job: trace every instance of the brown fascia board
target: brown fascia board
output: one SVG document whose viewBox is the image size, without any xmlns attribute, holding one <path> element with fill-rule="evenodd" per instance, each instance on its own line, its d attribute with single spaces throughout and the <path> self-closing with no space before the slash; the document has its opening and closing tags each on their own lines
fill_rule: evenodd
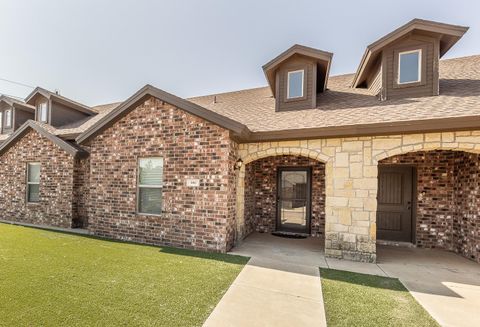
<svg viewBox="0 0 480 327">
<path fill-rule="evenodd" d="M 444 23 L 426 20 L 416 18 L 404 25 L 387 34 L 376 41 L 368 45 L 353 79 L 352 83 L 352 87 L 357 87 L 364 70 L 368 64 L 370 59 L 375 52 L 379 51 L 387 45 L 410 32 L 414 30 L 421 30 L 441 34 L 449 35 L 457 37 L 457 41 L 468 31 L 469 27 L 457 25 L 453 25 Z M 446 49 L 442 52 L 444 53 L 456 43 L 456 40 Z"/>
<path fill-rule="evenodd" d="M 13 105 L 16 109 L 18 109 L 30 112 L 35 112 L 35 107 L 32 106 L 27 104 L 20 103 L 14 102 Z"/>
<path fill-rule="evenodd" d="M 329 71 L 333 53 L 297 44 L 296 44 L 291 47 L 267 63 L 262 66 L 264 73 L 273 95 L 275 92 L 274 88 L 275 82 L 275 77 L 271 73 L 276 67 L 289 58 L 295 54 L 298 54 L 327 62 L 327 71 Z"/>
<path fill-rule="evenodd" d="M 80 103 L 67 98 L 52 92 L 40 87 L 36 87 L 26 98 L 25 101 L 27 104 L 39 94 L 51 100 L 66 106 L 69 108 L 85 113 L 89 115 L 96 115 L 97 113 L 91 109 L 91 108 Z"/>
<path fill-rule="evenodd" d="M 465 116 L 463 117 L 455 117 L 434 119 L 410 121 L 403 121 L 384 123 L 363 124 L 355 125 L 337 126 L 317 128 L 295 129 L 288 130 L 257 132 L 252 132 L 247 143 L 252 142 L 291 140 L 322 138 L 354 137 L 367 136 L 376 136 L 402 134 L 411 134 L 425 132 L 440 132 L 464 130 L 472 130 L 480 128 L 480 116 Z"/>
<path fill-rule="evenodd" d="M 250 133 L 249 129 L 245 125 L 200 106 L 150 85 L 146 85 L 108 114 L 76 138 L 76 143 L 81 144 L 110 126 L 149 98 L 153 97 L 177 107 L 191 114 L 211 122 L 232 132 L 232 138 L 239 140 L 247 139 Z"/>
<path fill-rule="evenodd" d="M 88 153 L 82 150 L 76 148 L 63 140 L 52 134 L 31 120 L 28 120 L 7 139 L 0 145 L 0 156 L 11 147 L 15 144 L 16 140 L 22 137 L 27 133 L 28 129 L 32 129 L 52 142 L 58 146 L 66 152 L 74 157 L 81 156 L 79 157 L 88 155 Z"/>
</svg>

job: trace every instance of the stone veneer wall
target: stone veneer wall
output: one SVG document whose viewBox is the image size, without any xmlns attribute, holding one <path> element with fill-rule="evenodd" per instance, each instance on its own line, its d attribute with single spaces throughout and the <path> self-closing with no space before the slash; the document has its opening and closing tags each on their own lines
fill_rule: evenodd
<svg viewBox="0 0 480 327">
<path fill-rule="evenodd" d="M 312 189 L 311 236 L 324 236 L 325 220 L 325 165 L 318 161 L 307 157 L 295 156 L 285 156 L 275 156 L 259 159 L 248 164 L 246 168 L 245 197 L 246 204 L 245 211 L 246 235 L 254 230 L 264 232 L 271 232 L 276 230 L 276 217 L 277 179 L 278 167 L 312 167 Z"/>
<path fill-rule="evenodd" d="M 89 230 L 100 236 L 151 244 L 166 245 L 210 251 L 226 252 L 232 246 L 235 233 L 235 223 L 233 214 L 235 210 L 235 174 L 234 169 L 236 146 L 230 138 L 228 131 L 164 102 L 151 98 L 88 142 L 90 150 L 90 180 L 88 209 L 89 219 Z M 136 203 L 137 161 L 139 157 L 164 157 L 163 213 L 159 215 L 144 215 L 136 213 Z M 187 179 L 199 179 L 199 187 L 186 186 Z"/>
<path fill-rule="evenodd" d="M 49 140 L 31 129 L 10 148 L 0 156 L 0 220 L 14 221 L 39 225 L 46 225 L 67 228 L 72 227 L 73 213 L 73 180 L 74 158 Z M 26 198 L 27 162 L 41 163 L 40 178 L 40 201 L 36 203 L 27 203 Z"/>
<path fill-rule="evenodd" d="M 319 139 L 291 141 L 265 142 L 240 144 L 238 153 L 245 164 L 238 173 L 237 186 L 237 238 L 242 238 L 245 233 L 245 165 L 261 158 L 280 155 L 301 155 L 326 163 L 325 172 L 326 193 L 325 212 L 326 217 L 325 230 L 325 252 L 326 256 L 372 262 L 376 261 L 376 214 L 377 204 L 376 200 L 378 184 L 377 178 L 379 161 L 388 157 L 411 152 L 438 150 L 459 150 L 471 153 L 480 153 L 480 131 L 458 131 L 456 132 L 409 134 L 401 135 Z"/>
</svg>

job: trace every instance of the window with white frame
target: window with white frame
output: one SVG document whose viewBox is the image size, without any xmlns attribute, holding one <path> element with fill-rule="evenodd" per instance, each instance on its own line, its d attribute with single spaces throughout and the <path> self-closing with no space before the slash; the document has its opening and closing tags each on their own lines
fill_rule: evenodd
<svg viewBox="0 0 480 327">
<path fill-rule="evenodd" d="M 47 102 L 40 102 L 38 106 L 38 120 L 42 122 L 47 122 L 48 120 L 48 111 Z"/>
<path fill-rule="evenodd" d="M 150 158 L 141 158 L 138 162 L 138 178 L 137 182 L 138 186 L 137 197 L 137 212 L 143 214 L 161 214 L 162 210 L 162 205 L 163 199 L 162 195 L 163 185 L 163 158 L 155 157 Z"/>
<path fill-rule="evenodd" d="M 287 99 L 301 98 L 304 94 L 304 70 L 295 70 L 297 71 L 292 71 L 288 72 L 287 85 Z"/>
<path fill-rule="evenodd" d="M 6 110 L 5 111 L 5 127 L 8 128 L 12 127 L 12 110 L 10 109 Z"/>
<path fill-rule="evenodd" d="M 404 84 L 420 82 L 421 80 L 421 71 L 422 49 L 416 50 L 399 52 L 398 65 L 398 84 Z"/>
<path fill-rule="evenodd" d="M 39 198 L 40 176 L 40 170 L 41 166 L 40 163 L 28 163 L 27 166 L 27 202 L 32 203 L 39 202 Z"/>
<path fill-rule="evenodd" d="M 3 112 L 0 112 L 0 133 L 2 133 L 3 127 Z"/>
</svg>

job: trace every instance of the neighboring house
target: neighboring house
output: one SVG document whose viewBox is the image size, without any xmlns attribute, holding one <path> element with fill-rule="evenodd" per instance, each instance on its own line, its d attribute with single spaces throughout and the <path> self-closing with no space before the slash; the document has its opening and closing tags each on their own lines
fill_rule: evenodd
<svg viewBox="0 0 480 327">
<path fill-rule="evenodd" d="M 464 27 L 415 19 L 368 46 L 356 74 L 329 77 L 333 53 L 296 45 L 263 66 L 269 87 L 184 99 L 147 85 L 122 103 L 90 108 L 38 87 L 23 103 L 6 99 L 1 101 L 5 127 L 5 110 L 30 112 L 30 120 L 18 127 L 20 114 L 10 114 L 14 129 L 2 129 L 0 151 L 0 219 L 64 227 L 83 227 L 100 236 L 146 243 L 225 252 L 253 231 L 282 231 L 308 234 L 325 238 L 325 252 L 328 256 L 371 262 L 376 261 L 376 241 L 413 243 L 421 247 L 446 249 L 480 262 L 480 56 L 439 60 L 468 30 Z"/>
</svg>

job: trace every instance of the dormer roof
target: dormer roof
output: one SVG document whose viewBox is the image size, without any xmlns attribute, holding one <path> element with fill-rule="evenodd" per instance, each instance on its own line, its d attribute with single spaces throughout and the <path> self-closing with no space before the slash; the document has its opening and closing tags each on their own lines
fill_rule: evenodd
<svg viewBox="0 0 480 327">
<path fill-rule="evenodd" d="M 357 87 L 364 82 L 377 59 L 383 49 L 392 43 L 405 36 L 415 31 L 418 31 L 424 34 L 431 35 L 439 38 L 440 42 L 440 58 L 467 32 L 468 27 L 448 24 L 433 21 L 418 19 L 413 19 L 411 21 L 379 39 L 368 46 L 362 58 L 352 83 L 352 87 Z"/>
<path fill-rule="evenodd" d="M 333 53 L 328 52 L 313 48 L 301 45 L 296 44 L 291 47 L 267 63 L 262 67 L 271 90 L 274 95 L 276 86 L 275 83 L 275 74 L 276 70 L 280 65 L 291 57 L 295 55 L 299 55 L 313 59 L 320 65 L 323 66 L 327 76 L 328 77 Z M 328 78 L 325 79 L 325 84 L 323 88 L 325 91 L 327 84 Z"/>
<path fill-rule="evenodd" d="M 25 102 L 31 105 L 35 102 L 36 98 L 40 95 L 48 99 L 56 102 L 66 106 L 70 108 L 81 112 L 90 115 L 94 115 L 97 113 L 87 106 L 67 98 L 60 95 L 54 92 L 52 92 L 40 87 L 37 87 L 26 97 Z"/>
<path fill-rule="evenodd" d="M 35 111 L 35 107 L 25 103 L 25 102 L 22 101 L 14 98 L 3 95 L 1 95 L 0 98 L 0 103 L 5 103 L 10 106 L 14 108 L 16 108 L 30 112 L 34 112 Z"/>
</svg>

